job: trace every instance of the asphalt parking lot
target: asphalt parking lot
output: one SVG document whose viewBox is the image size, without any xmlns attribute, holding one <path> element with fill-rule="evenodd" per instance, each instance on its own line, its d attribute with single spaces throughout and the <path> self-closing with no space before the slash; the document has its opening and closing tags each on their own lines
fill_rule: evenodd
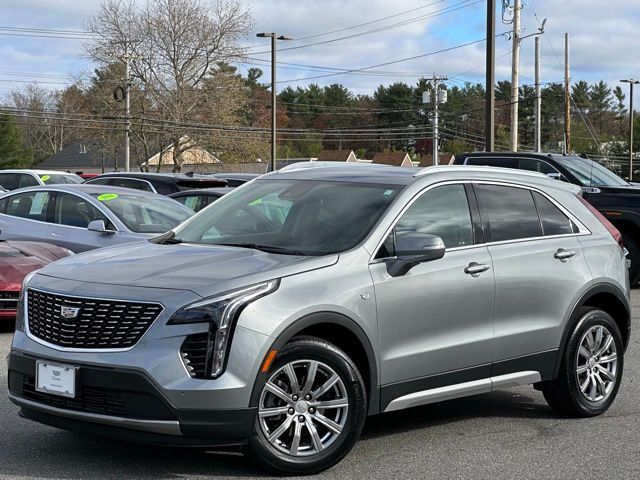
<svg viewBox="0 0 640 480">
<path fill-rule="evenodd" d="M 317 478 L 460 478 L 523 479 L 640 478 L 640 472 L 640 330 L 640 289 L 632 293 L 634 331 L 626 357 L 623 381 L 617 400 L 607 414 L 593 419 L 561 419 L 547 407 L 541 394 L 530 388 L 521 388 L 437 404 L 373 418 L 368 421 L 360 441 L 345 461 Z M 186 449 L 171 449 L 124 443 L 67 432 L 36 424 L 18 417 L 18 409 L 6 397 L 6 357 L 10 348 L 11 330 L 6 325 L 0 329 L 0 381 L 3 386 L 0 396 L 0 479 L 139 479 L 266 478 L 265 474 L 255 468 L 238 452 L 223 452 Z"/>
</svg>

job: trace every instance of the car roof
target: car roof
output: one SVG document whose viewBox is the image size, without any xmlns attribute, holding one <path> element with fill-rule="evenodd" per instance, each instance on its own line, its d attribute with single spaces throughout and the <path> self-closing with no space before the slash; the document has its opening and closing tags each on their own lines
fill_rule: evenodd
<svg viewBox="0 0 640 480">
<path fill-rule="evenodd" d="M 73 173 L 57 171 L 53 170 L 28 169 L 27 169 L 1 169 L 0 173 L 33 173 L 39 175 L 65 175 L 78 176 Z"/>
<path fill-rule="evenodd" d="M 232 191 L 236 188 L 234 187 L 210 187 L 212 188 L 195 189 L 185 190 L 167 195 L 172 198 L 179 197 L 194 195 L 206 196 L 208 194 L 223 194 L 223 195 Z"/>
<path fill-rule="evenodd" d="M 210 178 L 210 176 L 197 174 L 173 173 L 140 172 L 107 172 L 93 178 L 113 176 L 121 176 L 135 178 L 160 179 L 167 180 L 178 179 L 182 180 L 186 179 L 199 178 L 205 179 Z"/>
<path fill-rule="evenodd" d="M 143 195 L 164 197 L 165 196 L 151 192 L 135 189 L 105 185 L 87 184 L 53 184 L 49 185 L 42 185 L 17 189 L 2 195 L 7 196 L 27 191 L 43 191 L 52 190 L 73 193 L 82 193 L 87 195 L 109 193 L 116 193 L 134 195 Z"/>
</svg>

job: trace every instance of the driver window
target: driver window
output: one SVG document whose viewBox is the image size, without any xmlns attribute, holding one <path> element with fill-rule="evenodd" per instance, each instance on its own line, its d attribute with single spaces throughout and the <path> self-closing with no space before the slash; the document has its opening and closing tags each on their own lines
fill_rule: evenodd
<svg viewBox="0 0 640 480">
<path fill-rule="evenodd" d="M 437 187 L 425 193 L 413 203 L 400 219 L 392 232 L 381 247 L 376 258 L 384 258 L 395 255 L 394 250 L 395 239 L 407 233 L 423 233 L 439 236 L 443 241 L 447 249 L 472 245 L 474 244 L 472 221 L 464 185 L 458 184 Z"/>
<path fill-rule="evenodd" d="M 107 218 L 85 199 L 74 195 L 58 192 L 56 196 L 54 219 L 54 223 L 81 228 L 86 228 L 91 221 L 98 220 L 104 220 L 106 227 L 112 226 Z"/>
</svg>

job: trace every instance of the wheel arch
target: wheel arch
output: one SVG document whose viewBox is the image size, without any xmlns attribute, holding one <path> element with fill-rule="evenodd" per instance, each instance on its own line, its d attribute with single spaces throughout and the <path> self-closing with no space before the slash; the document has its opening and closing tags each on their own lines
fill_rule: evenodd
<svg viewBox="0 0 640 480">
<path fill-rule="evenodd" d="M 321 338 L 334 344 L 347 353 L 359 369 L 365 382 L 368 404 L 368 415 L 373 415 L 380 412 L 380 400 L 378 380 L 378 370 L 375 354 L 369 338 L 361 327 L 352 319 L 340 313 L 327 311 L 309 314 L 295 321 L 284 330 L 275 340 L 268 351 L 276 350 L 280 351 L 282 347 L 294 337 L 302 335 L 308 335 Z M 270 373 L 259 371 L 252 393 L 250 406 L 257 406 L 259 399 L 260 389 L 256 387 L 264 382 Z"/>
<path fill-rule="evenodd" d="M 631 323 L 629 303 L 624 294 L 619 288 L 611 284 L 600 284 L 593 286 L 582 295 L 575 305 L 569 318 L 565 325 L 561 339 L 554 371 L 554 378 L 557 378 L 564 353 L 568 336 L 579 320 L 579 312 L 582 307 L 594 307 L 599 308 L 608 313 L 614 320 L 618 326 L 623 339 L 624 350 L 628 346 L 630 335 Z"/>
</svg>

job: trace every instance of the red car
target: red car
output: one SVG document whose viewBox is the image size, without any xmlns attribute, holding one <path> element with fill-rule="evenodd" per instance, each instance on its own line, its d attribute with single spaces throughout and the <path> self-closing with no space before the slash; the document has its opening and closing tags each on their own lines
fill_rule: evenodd
<svg viewBox="0 0 640 480">
<path fill-rule="evenodd" d="M 45 243 L 14 241 L 0 241 L 0 321 L 15 319 L 18 298 L 24 277 L 29 273 L 42 267 L 56 260 L 69 256 L 72 252 L 64 248 Z"/>
</svg>

